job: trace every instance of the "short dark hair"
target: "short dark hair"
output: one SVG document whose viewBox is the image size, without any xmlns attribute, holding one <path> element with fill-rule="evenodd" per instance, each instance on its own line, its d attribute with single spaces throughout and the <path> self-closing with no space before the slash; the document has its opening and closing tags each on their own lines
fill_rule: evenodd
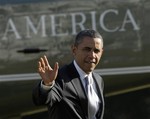
<svg viewBox="0 0 150 119">
<path fill-rule="evenodd" d="M 75 46 L 78 46 L 82 41 L 84 37 L 98 38 L 100 38 L 102 42 L 102 48 L 103 46 L 103 39 L 99 32 L 98 32 L 94 30 L 86 29 L 87 30 L 83 30 L 79 32 L 76 36 L 74 43 Z"/>
</svg>

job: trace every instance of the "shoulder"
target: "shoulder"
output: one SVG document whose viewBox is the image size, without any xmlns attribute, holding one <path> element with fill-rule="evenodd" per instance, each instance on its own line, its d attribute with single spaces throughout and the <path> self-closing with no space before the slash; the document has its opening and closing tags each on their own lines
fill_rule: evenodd
<svg viewBox="0 0 150 119">
<path fill-rule="evenodd" d="M 62 79 L 69 79 L 67 78 L 71 79 L 79 77 L 79 75 L 73 63 L 72 61 L 72 63 L 65 65 L 59 69 L 58 74 L 58 78 L 60 79 L 64 78 Z"/>
<path fill-rule="evenodd" d="M 102 80 L 102 79 L 101 75 L 95 72 L 92 73 L 94 77 L 99 79 Z"/>
<path fill-rule="evenodd" d="M 102 89 L 104 89 L 104 83 L 103 79 L 100 75 L 100 74 L 93 72 L 93 74 L 92 72 L 93 76 L 98 84 L 101 85 Z"/>
</svg>

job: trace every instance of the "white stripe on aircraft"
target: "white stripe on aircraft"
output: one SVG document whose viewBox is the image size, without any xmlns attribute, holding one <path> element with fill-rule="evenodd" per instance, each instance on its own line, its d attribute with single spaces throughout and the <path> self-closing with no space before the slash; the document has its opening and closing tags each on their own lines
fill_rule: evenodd
<svg viewBox="0 0 150 119">
<path fill-rule="evenodd" d="M 150 73 L 150 66 L 143 66 L 139 67 L 134 67 L 118 68 L 112 68 L 100 69 L 96 69 L 95 72 L 96 72 L 103 76 L 104 75 L 116 75 L 129 74 L 133 74 L 146 73 Z M 36 80 L 41 79 L 38 73 L 26 73 L 24 74 L 14 74 L 4 75 L 0 75 L 0 82 L 13 81 L 19 81 L 32 80 Z"/>
</svg>

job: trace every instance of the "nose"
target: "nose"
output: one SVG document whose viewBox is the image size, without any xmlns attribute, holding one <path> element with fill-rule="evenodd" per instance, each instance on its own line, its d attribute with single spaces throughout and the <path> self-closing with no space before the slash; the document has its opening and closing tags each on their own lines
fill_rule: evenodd
<svg viewBox="0 0 150 119">
<path fill-rule="evenodd" d="M 92 49 L 89 53 L 89 57 L 94 58 L 95 58 L 95 53 Z"/>
</svg>

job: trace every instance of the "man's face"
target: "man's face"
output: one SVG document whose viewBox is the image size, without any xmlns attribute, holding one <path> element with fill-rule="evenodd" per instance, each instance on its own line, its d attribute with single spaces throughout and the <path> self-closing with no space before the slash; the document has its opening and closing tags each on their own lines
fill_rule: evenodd
<svg viewBox="0 0 150 119">
<path fill-rule="evenodd" d="M 84 37 L 83 41 L 77 46 L 73 46 L 72 49 L 73 54 L 76 61 L 79 66 L 84 72 L 88 74 L 89 73 L 94 70 L 97 65 L 98 64 L 103 52 L 102 44 L 100 39 L 98 38 L 96 38 Z"/>
</svg>

